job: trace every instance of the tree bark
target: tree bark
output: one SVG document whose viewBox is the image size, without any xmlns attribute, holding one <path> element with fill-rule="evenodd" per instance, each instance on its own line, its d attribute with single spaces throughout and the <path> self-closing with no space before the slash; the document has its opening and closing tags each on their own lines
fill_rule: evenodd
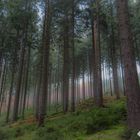
<svg viewBox="0 0 140 140">
<path fill-rule="evenodd" d="M 23 103 L 22 114 L 23 119 L 24 117 L 25 108 L 27 95 L 28 85 L 28 79 L 29 71 L 30 57 L 30 48 L 28 48 L 27 50 L 27 54 L 26 57 L 27 55 L 26 59 L 26 63 L 24 64 L 26 64 L 25 69 L 25 87 L 23 97 Z"/>
<path fill-rule="evenodd" d="M 115 36 L 113 23 L 111 21 L 111 30 L 110 43 L 111 47 L 110 45 L 111 49 L 111 56 L 112 64 L 113 78 L 114 88 L 114 92 L 116 96 L 116 99 L 120 99 L 120 95 L 119 91 L 120 93 L 119 86 L 118 75 L 117 58 L 116 50 L 115 41 L 115 37 L 113 36 Z M 113 8 L 111 0 L 110 2 L 111 10 L 110 14 L 111 12 L 111 16 L 113 19 Z"/>
<path fill-rule="evenodd" d="M 120 39 L 122 54 L 122 58 L 124 66 L 124 70 L 125 88 L 127 99 L 127 113 L 128 117 L 127 117 L 129 129 L 140 129 L 140 120 L 139 122 L 140 116 L 140 89 L 139 84 L 137 71 L 136 66 L 136 61 L 134 55 L 134 45 L 133 41 L 132 36 L 130 25 L 129 15 L 128 8 L 128 0 L 117 0 L 118 21 L 119 27 Z"/>
<path fill-rule="evenodd" d="M 65 22 L 64 25 L 65 26 L 64 29 L 64 58 L 63 73 L 63 110 L 65 114 L 68 110 L 68 106 L 69 90 L 69 66 L 68 68 L 69 62 L 69 26 L 68 13 L 65 13 L 64 22 Z"/>
<path fill-rule="evenodd" d="M 44 120 L 46 115 L 47 102 L 48 90 L 48 78 L 49 58 L 50 42 L 50 32 L 51 16 L 51 4 L 50 0 L 46 0 L 45 18 L 45 29 L 44 27 L 45 33 L 43 47 L 43 57 L 42 64 L 43 62 L 42 69 L 42 79 L 41 86 L 42 84 L 41 89 L 40 103 L 39 112 L 39 118 L 38 123 L 39 121 L 39 126 L 42 126 L 44 124 Z"/>
<path fill-rule="evenodd" d="M 99 15 L 100 9 L 99 11 L 100 5 L 100 0 L 98 0 L 95 2 L 96 6 L 96 16 L 94 18 L 94 26 L 93 24 L 94 28 L 93 32 L 94 36 L 93 34 L 94 37 L 93 38 L 94 42 L 93 40 L 94 45 L 93 43 L 94 57 L 95 61 L 94 68 L 94 97 L 96 106 L 100 106 L 99 107 L 103 106 L 103 100 L 102 85 L 102 81 L 101 66 L 101 55 L 100 40 L 100 28 Z"/>
<path fill-rule="evenodd" d="M 20 58 L 19 63 L 19 69 L 17 77 L 16 87 L 16 91 L 14 104 L 13 115 L 13 121 L 17 121 L 18 117 L 19 102 L 20 94 L 21 85 L 22 79 L 23 66 L 24 60 L 25 49 L 24 46 L 21 46 Z"/>
<path fill-rule="evenodd" d="M 75 17 L 75 5 L 74 4 L 75 0 L 72 0 L 72 18 L 71 16 L 72 22 L 72 33 L 71 37 L 73 38 L 71 40 L 72 44 L 71 42 L 72 46 L 72 55 L 73 59 L 72 57 L 73 61 L 73 67 L 72 72 L 73 70 L 72 77 L 72 88 L 71 103 L 71 109 L 73 113 L 75 110 L 75 84 L 76 86 L 75 81 L 76 77 L 75 79 L 76 76 L 75 71 L 75 50 L 74 35 L 74 31 Z"/>
<path fill-rule="evenodd" d="M 15 75 L 15 67 L 16 63 L 15 65 L 15 60 L 12 61 L 14 61 L 12 66 L 12 70 L 11 83 L 9 94 L 8 104 L 7 109 L 6 122 L 10 121 L 9 120 L 10 109 L 11 105 L 12 95 L 14 83 Z M 16 53 L 15 54 L 16 56 Z"/>
</svg>

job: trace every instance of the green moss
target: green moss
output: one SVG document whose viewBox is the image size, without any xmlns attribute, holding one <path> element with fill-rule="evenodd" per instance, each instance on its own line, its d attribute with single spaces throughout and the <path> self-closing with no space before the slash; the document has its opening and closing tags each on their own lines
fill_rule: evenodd
<svg viewBox="0 0 140 140">
<path fill-rule="evenodd" d="M 87 109 L 83 111 L 79 109 L 77 112 L 73 113 L 68 113 L 65 115 L 62 113 L 54 114 L 46 118 L 45 122 L 45 126 L 43 128 L 39 128 L 34 124 L 28 124 L 24 123 L 20 124 L 20 122 L 15 125 L 16 126 L 10 128 L 8 125 L 3 127 L 2 136 L 6 137 L 6 140 L 47 140 L 45 139 L 52 140 L 87 140 L 85 139 L 91 137 L 91 139 L 96 138 L 101 137 L 100 139 L 103 140 L 102 137 L 106 138 L 105 140 L 110 140 L 111 137 L 110 136 L 114 137 L 115 139 L 111 139 L 112 140 L 116 140 L 119 137 L 121 126 L 118 126 L 118 124 L 122 123 L 126 118 L 125 100 L 120 100 L 119 101 L 115 101 L 105 105 L 107 106 L 103 108 L 91 107 L 89 102 L 88 106 L 90 106 L 88 110 Z M 118 127 L 116 128 L 114 127 L 112 128 L 113 125 L 117 125 Z M 86 106 L 85 102 L 83 106 Z"/>
<path fill-rule="evenodd" d="M 140 137 L 136 134 L 140 131 L 138 130 L 136 130 L 126 129 L 122 136 L 124 139 L 125 140 L 140 140 Z"/>
<path fill-rule="evenodd" d="M 123 125 L 116 125 L 118 126 L 114 126 L 107 130 L 104 130 L 95 134 L 91 135 L 89 135 L 77 138 L 77 140 L 122 140 L 122 137 L 121 136 L 124 131 L 124 129 L 125 129 Z"/>
</svg>

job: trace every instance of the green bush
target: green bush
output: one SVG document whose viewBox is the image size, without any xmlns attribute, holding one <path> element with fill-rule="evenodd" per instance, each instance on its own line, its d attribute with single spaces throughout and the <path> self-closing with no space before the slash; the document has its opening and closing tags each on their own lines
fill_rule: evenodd
<svg viewBox="0 0 140 140">
<path fill-rule="evenodd" d="M 140 140 L 140 137 L 137 135 L 138 131 L 139 130 L 126 130 L 122 136 L 125 140 Z"/>
<path fill-rule="evenodd" d="M 14 137 L 19 137 L 24 135 L 24 130 L 23 129 L 19 127 L 20 128 L 16 128 L 15 131 Z"/>
<path fill-rule="evenodd" d="M 9 140 L 9 138 L 8 133 L 7 133 L 1 129 L 0 130 L 0 140 Z"/>
<path fill-rule="evenodd" d="M 46 139 L 51 140 L 64 140 L 64 136 L 62 134 L 58 129 L 51 127 L 48 128 L 44 127 L 45 128 L 40 128 L 37 132 L 37 137 L 33 140 L 39 140 L 37 139 L 42 140 L 48 140 Z"/>
<path fill-rule="evenodd" d="M 117 120 L 126 120 L 127 113 L 126 108 L 125 101 L 123 100 L 119 100 L 109 105 L 110 110 L 111 114 L 113 113 L 117 118 Z"/>
<path fill-rule="evenodd" d="M 124 120 L 126 120 L 126 110 L 125 106 L 124 101 L 117 101 L 117 104 L 116 102 L 111 104 L 111 105 L 106 108 L 94 108 L 91 112 L 89 116 L 91 121 L 88 122 L 87 127 L 87 132 L 88 134 L 101 130 L 109 128 L 111 126 L 119 123 L 119 121 Z"/>
<path fill-rule="evenodd" d="M 122 100 L 118 100 L 120 101 L 115 101 L 107 106 L 108 107 L 100 108 L 95 108 L 95 107 L 89 111 L 82 113 L 81 111 L 79 114 L 79 111 L 77 116 L 76 114 L 70 123 L 69 121 L 70 125 L 68 125 L 68 129 L 72 132 L 74 132 L 78 133 L 78 132 L 90 134 L 101 130 L 107 129 L 111 126 L 117 124 L 119 124 L 121 120 L 122 121 L 126 120 L 126 113 L 125 102 Z"/>
<path fill-rule="evenodd" d="M 68 113 L 65 115 L 61 114 L 53 116 L 52 119 L 47 119 L 43 128 L 38 128 L 38 130 L 36 124 L 32 125 L 27 125 L 27 124 L 14 128 L 9 129 L 9 127 L 4 127 L 4 130 L 0 130 L 0 140 L 13 140 L 18 139 L 18 137 L 26 135 L 26 133 L 28 133 L 32 132 L 34 137 L 33 140 L 71 140 L 77 138 L 80 140 L 79 136 L 82 136 L 86 134 L 90 134 L 101 130 L 107 129 L 113 125 L 119 124 L 121 120 L 126 120 L 126 113 L 125 102 L 121 100 L 117 101 L 115 101 L 111 103 L 109 103 L 106 107 L 102 108 L 98 108 L 93 106 L 91 109 L 91 107 L 87 110 L 83 111 L 79 110 L 77 112 L 73 113 Z M 137 136 L 133 134 L 128 138 L 134 138 L 129 140 L 137 140 L 137 139 L 133 137 Z"/>
<path fill-rule="evenodd" d="M 87 133 L 89 134 L 100 130 L 108 128 L 111 124 L 112 120 L 111 118 L 112 116 L 110 118 L 109 110 L 107 109 L 102 109 L 98 108 L 96 109 L 95 109 L 91 112 L 89 121 L 87 125 Z"/>
</svg>

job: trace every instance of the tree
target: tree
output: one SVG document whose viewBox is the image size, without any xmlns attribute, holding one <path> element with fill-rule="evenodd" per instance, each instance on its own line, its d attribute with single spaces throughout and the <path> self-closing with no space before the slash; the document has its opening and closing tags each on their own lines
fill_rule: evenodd
<svg viewBox="0 0 140 140">
<path fill-rule="evenodd" d="M 114 88 L 114 92 L 116 96 L 116 99 L 120 99 L 119 86 L 118 72 L 117 57 L 117 51 L 115 41 L 115 35 L 114 26 L 113 21 L 112 22 L 111 20 L 111 29 L 110 38 L 111 52 L 112 67 L 113 74 L 113 78 Z M 110 11 L 111 15 L 112 21 L 113 20 L 113 6 L 111 0 L 110 3 L 110 7 L 111 5 Z"/>
<path fill-rule="evenodd" d="M 20 94 L 22 81 L 23 73 L 22 75 L 24 66 L 25 52 L 26 52 L 25 49 L 27 47 L 27 43 L 28 27 L 28 20 L 29 20 L 25 14 L 23 17 L 23 26 L 21 36 L 23 37 L 19 38 L 19 35 L 17 39 L 18 44 L 20 47 L 20 56 L 19 61 L 18 72 L 16 86 L 16 91 L 14 103 L 13 116 L 13 121 L 17 121 L 18 117 L 19 105 Z M 28 4 L 27 0 L 25 2 L 25 12 L 27 12 L 28 8 Z M 20 38 L 20 43 L 19 41 Z"/>
<path fill-rule="evenodd" d="M 92 26 L 94 25 L 93 29 L 94 27 L 93 33 L 94 33 L 93 37 L 94 35 L 93 39 L 94 39 L 93 49 L 94 55 L 93 53 L 94 58 L 92 59 L 96 59 L 94 61 L 95 64 L 93 64 L 94 66 L 94 78 L 93 76 L 94 80 L 94 92 L 95 104 L 100 107 L 103 106 L 103 99 L 102 86 L 102 82 L 101 67 L 101 55 L 100 40 L 100 12 L 99 14 L 100 10 L 100 0 L 97 0 L 95 3 L 96 6 L 95 11 L 96 12 L 95 16 L 93 20 L 94 24 Z"/>
<path fill-rule="evenodd" d="M 138 78 L 136 66 L 136 63 L 134 55 L 134 48 L 133 37 L 131 31 L 129 15 L 128 6 L 128 0 L 118 0 L 115 2 L 117 2 L 118 20 L 119 29 L 120 37 L 121 50 L 122 54 L 122 58 L 124 66 L 124 72 L 125 86 L 125 90 L 127 98 L 127 112 L 128 118 L 127 116 L 128 125 L 130 129 L 140 129 L 140 120 L 139 122 L 140 114 L 140 90 Z"/>
<path fill-rule="evenodd" d="M 42 126 L 44 124 L 44 120 L 46 115 L 46 107 L 47 103 L 48 89 L 48 78 L 49 58 L 50 42 L 50 36 L 51 14 L 51 4 L 50 0 L 46 0 L 45 5 L 45 20 L 44 18 L 45 22 L 44 29 L 43 29 L 45 32 L 43 38 L 43 49 L 42 54 L 43 52 L 42 57 L 42 70 L 41 77 L 42 75 L 41 81 L 42 79 L 41 84 L 40 98 L 39 111 L 39 116 L 38 120 L 39 126 Z"/>
</svg>

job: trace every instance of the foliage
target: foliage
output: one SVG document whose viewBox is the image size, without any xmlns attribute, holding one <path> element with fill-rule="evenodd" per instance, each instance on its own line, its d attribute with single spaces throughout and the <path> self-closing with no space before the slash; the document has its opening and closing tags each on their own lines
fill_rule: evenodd
<svg viewBox="0 0 140 140">
<path fill-rule="evenodd" d="M 54 140 L 70 140 L 79 139 L 83 140 L 82 138 L 87 135 L 96 133 L 98 130 L 98 134 L 101 130 L 111 129 L 113 125 L 117 125 L 126 119 L 126 114 L 125 101 L 123 98 L 122 100 L 114 101 L 110 103 L 107 104 L 106 107 L 102 108 L 92 107 L 88 104 L 87 105 L 89 109 L 84 110 L 84 111 L 79 109 L 77 112 L 73 113 L 69 113 L 65 115 L 62 113 L 55 114 L 51 116 L 46 119 L 45 126 L 41 128 L 37 128 L 35 124 L 28 123 L 28 120 L 24 122 L 20 120 L 18 123 L 8 126 L 3 126 L 3 130 L 1 132 L 0 130 L 1 136 L 4 140 L 14 140 L 18 139 L 23 140 L 29 139 L 34 140 L 47 140 L 45 139 Z M 31 117 L 27 116 L 29 117 L 26 118 L 30 120 Z M 91 104 L 92 106 L 92 101 Z M 85 102 L 84 105 L 85 107 Z"/>
<path fill-rule="evenodd" d="M 41 138 L 41 140 L 47 140 L 45 139 L 54 140 L 64 140 L 64 136 L 60 133 L 60 130 L 52 127 L 48 128 L 44 127 L 45 128 L 40 128 L 38 132 L 37 130 L 37 135 L 38 137 L 33 140 L 39 140 L 37 139 Z"/>
<path fill-rule="evenodd" d="M 0 130 L 0 140 L 8 140 L 9 138 L 6 132 L 1 129 Z"/>
<path fill-rule="evenodd" d="M 91 111 L 86 111 L 82 112 L 78 111 L 78 112 L 72 114 L 68 114 L 64 116 L 59 116 L 61 117 L 57 119 L 51 120 L 54 118 L 52 118 L 49 120 L 47 120 L 45 127 L 38 129 L 40 130 L 36 133 L 37 137 L 38 138 L 39 138 L 42 140 L 49 137 L 51 140 L 51 136 L 52 137 L 57 140 L 65 138 L 70 138 L 71 136 L 71 139 L 78 137 L 81 135 L 92 134 L 98 131 L 108 129 L 113 125 L 119 124 L 121 122 L 119 121 L 124 121 L 125 118 L 126 120 L 126 113 L 125 104 L 123 100 L 122 100 L 109 104 L 107 107 L 103 108 L 95 108 L 89 110 Z"/>
<path fill-rule="evenodd" d="M 122 120 L 126 119 L 126 111 L 125 106 L 123 101 L 118 101 L 117 103 L 113 103 L 106 108 L 96 108 L 91 111 L 89 116 L 89 120 L 90 120 L 88 125 L 87 126 L 87 133 L 91 133 L 101 130 L 109 128 L 111 125 L 115 125 L 119 123 Z"/>
<path fill-rule="evenodd" d="M 83 136 L 85 137 L 80 137 L 76 140 L 122 140 L 121 136 L 124 132 L 124 126 L 122 125 L 116 125 L 118 126 L 114 126 L 110 128 L 107 130 L 103 130 L 94 134 Z"/>
<path fill-rule="evenodd" d="M 138 131 L 139 130 L 134 130 L 126 129 L 122 136 L 125 140 L 140 140 L 140 137 L 137 135 Z"/>
</svg>

